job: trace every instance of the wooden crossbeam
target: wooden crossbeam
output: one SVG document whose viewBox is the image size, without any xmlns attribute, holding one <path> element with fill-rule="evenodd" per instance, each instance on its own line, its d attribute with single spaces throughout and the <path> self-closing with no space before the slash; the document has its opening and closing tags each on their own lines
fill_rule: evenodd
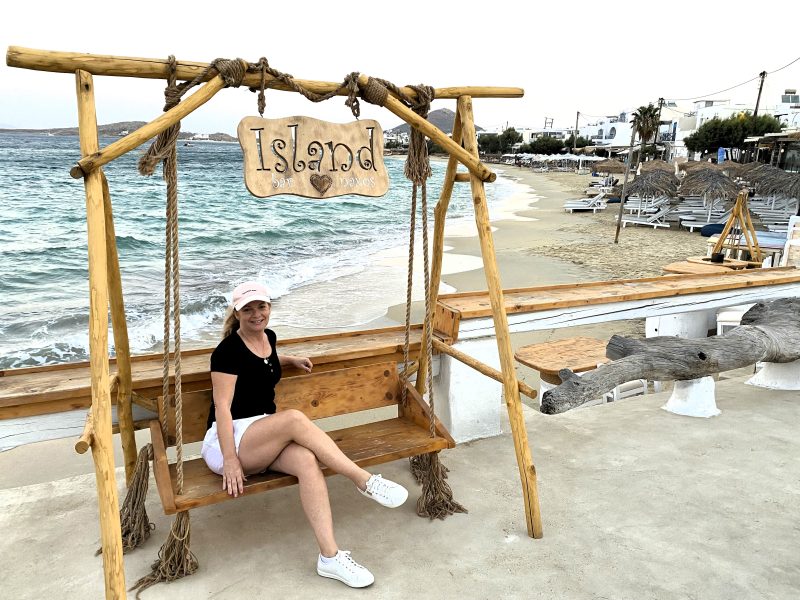
<svg viewBox="0 0 800 600">
<path fill-rule="evenodd" d="M 19 46 L 8 46 L 5 63 L 11 67 L 58 73 L 73 73 L 77 70 L 82 70 L 95 75 L 153 79 L 166 79 L 169 69 L 169 61 L 164 58 L 143 58 L 31 49 Z M 524 90 L 516 87 L 478 86 L 458 86 L 435 89 L 435 98 L 440 99 L 455 99 L 463 95 L 479 98 L 518 98 L 524 96 Z M 189 81 L 194 79 L 209 67 L 209 63 L 180 60 L 176 62 L 176 79 Z M 324 94 L 334 91 L 343 96 L 349 93 L 341 87 L 341 83 L 296 79 L 296 83 L 317 94 Z M 266 88 L 283 91 L 293 91 L 280 81 L 266 74 Z M 249 73 L 243 77 L 243 86 L 260 87 L 261 77 L 260 73 Z M 416 92 L 412 88 L 404 87 L 400 90 L 406 95 L 416 99 Z M 210 73 L 201 81 L 209 81 L 215 77 Z"/>
</svg>

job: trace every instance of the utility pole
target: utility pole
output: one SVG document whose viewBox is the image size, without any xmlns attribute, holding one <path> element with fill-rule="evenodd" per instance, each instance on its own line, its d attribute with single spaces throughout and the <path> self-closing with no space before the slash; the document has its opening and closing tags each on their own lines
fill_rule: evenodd
<svg viewBox="0 0 800 600">
<path fill-rule="evenodd" d="M 577 148 L 578 128 L 578 122 L 580 114 L 579 110 L 576 114 L 575 130 L 573 142 L 573 154 L 575 153 Z"/>
<path fill-rule="evenodd" d="M 754 112 L 752 116 L 757 118 L 760 101 L 762 91 L 765 78 L 767 74 L 767 71 L 763 71 L 758 75 L 761 79 L 756 103 Z"/>
</svg>

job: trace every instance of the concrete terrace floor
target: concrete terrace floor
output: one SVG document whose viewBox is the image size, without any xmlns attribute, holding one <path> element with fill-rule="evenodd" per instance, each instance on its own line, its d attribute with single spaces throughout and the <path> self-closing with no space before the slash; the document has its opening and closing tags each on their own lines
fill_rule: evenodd
<svg viewBox="0 0 800 600">
<path fill-rule="evenodd" d="M 746 386 L 738 375 L 717 383 L 717 403 L 723 414 L 710 420 L 682 417 L 660 410 L 667 392 L 548 417 L 526 407 L 528 433 L 538 476 L 545 537 L 537 541 L 526 536 L 522 497 L 512 441 L 509 434 L 464 444 L 443 454 L 457 499 L 469 508 L 469 514 L 432 522 L 416 517 L 413 500 L 393 511 L 363 499 L 343 478 L 329 478 L 338 542 L 375 573 L 376 583 L 366 590 L 354 590 L 315 575 L 316 546 L 293 487 L 192 511 L 192 547 L 201 569 L 192 577 L 146 590 L 142 598 L 196 599 L 281 598 L 506 598 L 646 600 L 800 598 L 800 392 L 772 391 Z M 0 490 L 0 548 L 3 598 L 99 598 L 103 596 L 102 559 L 93 555 L 100 538 L 93 473 Z M 172 521 L 163 515 L 151 477 L 148 511 L 157 528 L 145 546 L 124 557 L 128 586 L 147 571 Z M 405 460 L 381 466 L 380 472 L 416 491 Z M 63 440 L 66 452 L 75 440 Z M 36 463 L 15 466 L 35 470 Z"/>
</svg>

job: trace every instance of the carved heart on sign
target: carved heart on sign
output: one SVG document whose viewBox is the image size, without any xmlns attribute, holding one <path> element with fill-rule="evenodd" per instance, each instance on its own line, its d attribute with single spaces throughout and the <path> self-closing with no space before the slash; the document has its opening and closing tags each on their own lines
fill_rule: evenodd
<svg viewBox="0 0 800 600">
<path fill-rule="evenodd" d="M 333 182 L 332 178 L 328 175 L 323 175 L 313 174 L 310 178 L 310 182 L 315 189 L 322 195 L 330 188 Z"/>
</svg>

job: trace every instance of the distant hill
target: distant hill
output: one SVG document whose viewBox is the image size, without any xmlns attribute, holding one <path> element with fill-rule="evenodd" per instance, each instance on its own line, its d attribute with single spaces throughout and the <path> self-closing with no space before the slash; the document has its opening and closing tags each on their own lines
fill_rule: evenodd
<svg viewBox="0 0 800 600">
<path fill-rule="evenodd" d="M 452 130 L 455 114 L 454 112 L 448 109 L 442 108 L 430 112 L 428 116 L 427 120 L 433 124 L 445 133 L 450 134 Z M 403 133 L 409 133 L 410 127 L 406 122 L 391 129 L 387 132 L 396 134 Z M 483 128 L 476 126 L 476 131 L 483 131 Z"/>
<path fill-rule="evenodd" d="M 100 136 L 111 137 L 118 137 L 125 134 L 122 132 L 131 132 L 146 124 L 146 122 L 140 121 L 127 121 L 101 125 L 98 126 L 98 131 Z M 13 128 L 0 129 L 0 133 L 22 133 L 45 134 L 50 133 L 56 136 L 74 136 L 78 135 L 78 127 L 70 127 L 68 128 L 26 129 L 11 129 Z M 224 133 L 215 133 L 208 136 L 209 141 L 221 141 L 232 142 L 237 141 L 237 138 Z M 195 133 L 186 131 L 181 131 L 179 135 L 179 139 L 189 139 L 196 135 Z"/>
</svg>

